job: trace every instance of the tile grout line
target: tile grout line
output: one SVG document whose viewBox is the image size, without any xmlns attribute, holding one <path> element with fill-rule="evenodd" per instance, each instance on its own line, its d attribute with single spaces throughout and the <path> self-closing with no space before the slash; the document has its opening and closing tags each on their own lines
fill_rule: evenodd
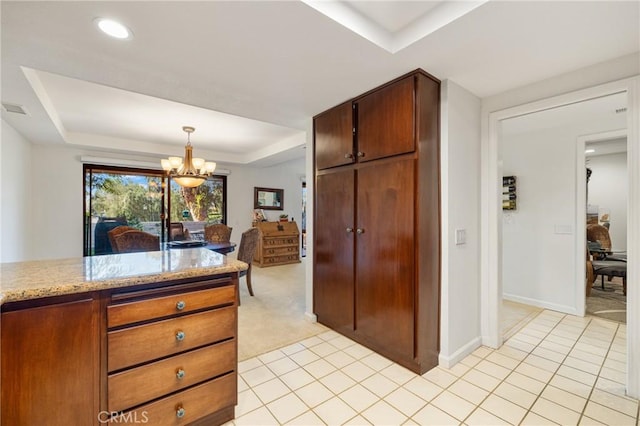
<svg viewBox="0 0 640 426">
<path fill-rule="evenodd" d="M 597 404 L 595 401 L 591 401 L 591 397 L 596 387 L 597 382 L 600 377 L 600 373 L 601 373 L 613 345 L 620 326 L 619 322 L 615 327 L 615 331 L 611 340 L 608 346 L 606 354 L 604 355 L 604 359 L 602 364 L 600 367 L 596 376 L 596 380 L 593 386 L 581 413 L 579 420 L 579 422 L 585 417 L 585 413 L 586 409 L 590 402 Z M 622 414 L 626 416 L 626 414 L 614 409 L 613 410 Z M 639 419 L 636 417 L 636 421 Z M 610 393 L 605 391 L 603 392 Z M 591 417 L 586 416 L 587 418 Z"/>
<path fill-rule="evenodd" d="M 545 383 L 545 385 L 534 401 L 531 407 L 541 398 L 544 391 L 549 385 L 549 383 L 557 373 L 558 370 L 564 363 L 569 357 L 570 353 L 574 350 L 580 339 L 584 334 L 589 326 L 592 324 L 593 320 L 592 318 L 589 318 L 587 323 L 584 326 L 580 335 L 576 338 L 574 343 L 571 348 L 564 357 L 557 370 L 553 374 L 549 382 Z M 579 424 L 583 416 L 584 411 L 589 401 L 589 398 L 585 398 L 586 401 L 584 406 L 579 414 L 578 420 L 575 424 Z M 562 322 L 566 317 L 567 319 L 567 314 L 565 314 L 556 326 Z M 594 386 L 595 388 L 595 381 L 591 387 L 590 396 L 593 391 Z M 567 407 L 565 407 L 560 404 L 557 404 L 562 407 L 570 410 L 576 412 Z M 533 413 L 542 417 L 546 419 L 547 418 L 537 413 Z M 572 394 L 574 392 L 566 391 Z M 598 377 L 596 374 L 596 382 Z M 564 375 L 560 377 L 565 377 Z M 573 378 L 569 380 L 574 380 Z M 551 331 L 548 333 L 551 334 Z M 575 394 L 573 395 L 580 396 Z M 547 419 L 551 421 L 553 420 Z M 599 367 L 602 368 L 602 366 Z"/>
<path fill-rule="evenodd" d="M 450 384 L 445 387 L 442 387 L 438 384 L 414 372 L 415 377 L 400 384 L 381 373 L 385 369 L 395 364 L 391 361 L 389 365 L 379 370 L 372 367 L 365 363 L 363 364 L 374 371 L 374 373 L 367 376 L 361 380 L 356 380 L 348 374 L 344 373 L 348 378 L 354 381 L 354 384 L 339 392 L 342 393 L 358 385 L 364 386 L 361 383 L 376 374 L 380 374 L 384 377 L 393 382 L 395 386 L 393 391 L 387 393 L 382 397 L 372 392 L 375 395 L 376 399 L 374 403 L 369 405 L 363 410 L 357 410 L 331 389 L 327 388 L 333 396 L 329 399 L 336 397 L 342 402 L 346 404 L 351 409 L 357 413 L 346 422 L 351 421 L 357 417 L 362 415 L 363 411 L 370 408 L 381 401 L 385 402 L 391 407 L 403 415 L 407 420 L 404 422 L 414 421 L 414 416 L 429 405 L 440 410 L 441 409 L 431 403 L 445 391 L 450 389 L 453 385 L 462 379 L 464 381 L 463 376 L 476 368 L 478 364 L 484 360 L 503 368 L 507 368 L 491 360 L 487 359 L 492 353 L 497 353 L 499 349 L 497 350 L 486 348 L 490 351 L 482 357 L 477 357 L 481 360 L 472 367 L 465 364 L 461 364 L 467 368 L 465 372 L 458 375 L 454 373 L 451 373 L 444 369 L 442 371 L 455 378 Z M 574 327 L 573 324 L 563 323 L 569 315 L 565 314 L 564 313 L 548 332 L 543 332 L 538 329 L 534 329 L 535 332 L 545 333 L 544 335 L 536 345 L 525 341 L 521 342 L 534 346 L 530 350 L 526 351 L 514 347 L 512 348 L 525 354 L 524 358 L 520 360 L 511 357 L 507 355 L 502 355 L 518 362 L 513 369 L 512 367 L 503 380 L 502 378 L 489 394 L 477 404 L 464 398 L 453 392 L 452 394 L 475 406 L 473 410 L 467 415 L 461 423 L 467 420 L 477 411 L 481 404 L 489 398 L 494 393 L 496 397 L 503 398 L 496 394 L 495 393 L 495 389 L 505 382 L 508 377 L 522 364 L 525 363 L 537 368 L 542 368 L 535 365 L 524 362 L 531 354 L 541 358 L 558 364 L 558 367 L 552 372 L 548 370 L 552 374 L 549 380 L 544 385 L 542 389 L 535 398 L 533 402 L 526 411 L 523 417 L 520 421 L 521 424 L 530 412 L 532 412 L 531 409 L 540 398 L 545 389 L 549 386 L 550 382 L 557 374 L 558 369 L 562 366 L 580 341 L 589 331 L 588 329 L 594 324 L 593 319 L 595 318 L 587 317 L 588 322 L 580 324 L 580 327 Z M 340 348 L 330 343 L 331 340 L 339 337 L 339 335 L 327 340 L 316 335 L 321 341 L 315 345 L 310 346 L 302 345 L 304 348 L 291 354 L 293 355 L 304 350 L 310 351 L 319 357 L 318 360 L 323 360 L 331 365 L 334 370 L 330 373 L 321 377 L 325 377 L 338 371 L 340 371 L 344 368 L 357 362 L 363 362 L 361 361 L 375 351 L 360 358 L 355 358 L 344 350 L 357 344 L 357 342 L 353 342 L 353 344 Z M 574 328 L 581 328 L 581 333 L 575 338 L 571 338 L 574 340 L 572 345 L 559 363 L 552 359 L 546 358 L 543 356 L 532 353 L 538 348 L 542 346 L 539 345 L 546 340 L 559 325 L 563 325 Z M 401 388 L 414 395 L 422 401 L 424 401 L 424 403 L 419 410 L 418 410 L 410 416 L 406 414 L 400 409 L 394 405 L 385 401 L 386 397 Z M 417 377 L 421 377 L 441 389 L 429 400 L 423 399 L 423 398 L 409 389 L 403 388 L 406 384 Z M 619 324 L 618 323 L 613 331 L 611 339 L 607 347 L 607 350 L 599 367 L 597 374 L 593 374 L 587 371 L 574 367 L 577 370 L 585 373 L 594 375 L 596 378 L 596 382 L 592 385 L 588 396 L 580 414 L 578 422 L 582 420 L 584 416 L 588 418 L 584 413 L 593 393 L 595 388 L 595 384 L 599 378 L 605 363 L 608 358 L 620 329 Z M 353 361 L 343 366 L 338 367 L 326 360 L 326 357 L 339 352 L 341 352 L 355 359 Z M 292 389 L 288 384 L 281 379 L 279 374 L 274 371 L 263 361 L 256 356 L 256 360 L 261 364 L 247 371 L 263 366 L 267 367 L 268 371 L 276 375 L 274 376 L 283 383 L 289 391 L 288 393 L 268 403 L 271 403 L 289 395 L 292 394 L 297 397 L 296 390 Z M 312 347 L 322 344 L 323 343 L 327 343 L 337 350 L 325 356 L 321 356 L 312 350 Z M 300 368 L 308 374 L 310 374 L 308 370 L 290 357 L 290 354 L 285 353 L 281 349 L 275 349 L 279 351 L 284 355 L 280 358 L 270 362 L 275 362 L 286 357 L 297 366 L 296 369 Z M 309 412 L 313 413 L 315 416 L 319 417 L 314 408 L 310 407 L 305 401 L 302 401 L 307 409 L 302 413 L 287 421 L 291 421 Z M 543 310 L 525 324 L 515 333 L 511 337 L 524 329 L 528 325 L 543 315 L 545 311 Z M 326 386 L 320 380 L 320 379 L 311 374 L 314 380 L 306 385 L 300 387 L 299 389 L 314 382 L 318 383 L 326 388 Z M 258 397 L 261 403 L 274 418 L 276 417 L 266 404 Z M 637 406 L 637 410 L 636 421 L 640 413 L 640 403 Z M 476 370 L 496 379 L 498 378 L 480 370 Z M 509 422 L 498 415 L 491 413 L 489 414 L 494 415 L 502 420 Z M 260 408 L 259 406 L 254 409 L 242 415 L 248 414 Z M 582 398 L 583 397 L 570 391 L 565 391 L 567 392 Z M 511 401 L 507 400 L 509 402 L 519 407 L 525 408 Z M 529 335 L 526 333 L 522 333 L 531 337 L 539 338 L 539 336 Z M 255 393 L 253 390 L 254 386 L 249 386 L 247 382 L 248 389 L 250 389 Z M 567 407 L 560 405 L 561 407 L 575 412 L 575 411 Z M 547 349 L 550 351 L 562 355 L 562 354 L 551 349 Z M 450 412 L 441 410 L 450 416 L 452 416 Z M 628 415 L 626 413 L 614 410 L 624 415 Z M 525 377 L 535 380 L 538 380 L 529 377 L 525 375 Z M 365 385 L 364 388 L 371 392 Z M 544 416 L 534 413 L 539 416 L 545 418 Z M 566 337 L 559 335 L 558 337 L 566 338 Z M 609 393 L 607 390 L 603 390 L 603 392 Z M 565 378 L 569 380 L 574 380 L 567 377 Z M 516 342 L 521 340 L 515 338 Z M 319 419 L 324 423 L 326 422 L 322 419 Z M 589 361 L 583 360 L 582 361 L 591 363 Z M 322 404 L 320 402 L 316 407 Z M 471 385 L 478 386 L 472 383 L 471 383 Z M 524 389 L 524 391 L 529 392 L 528 390 Z M 613 396 L 617 396 L 616 394 L 612 394 Z M 515 387 L 522 389 L 518 386 Z"/>
<path fill-rule="evenodd" d="M 558 327 L 567 316 L 567 314 L 563 314 L 562 316 L 550 330 L 545 334 L 544 338 L 541 339 L 539 343 L 534 346 L 530 351 L 528 351 L 526 356 L 521 360 L 518 363 L 505 378 L 501 380 L 499 384 L 494 388 L 494 390 L 489 393 L 485 399 L 481 402 L 476 407 L 464 420 L 465 422 L 478 408 L 482 408 L 479 406 L 492 394 L 494 394 L 495 389 L 500 386 L 500 384 L 504 383 L 509 376 L 514 372 L 516 368 L 525 362 L 526 358 L 533 354 L 533 351 L 538 348 L 541 343 L 546 340 L 548 336 L 552 333 L 552 331 Z M 531 409 L 540 398 L 541 398 L 542 394 L 549 384 L 549 383 L 557 373 L 557 371 L 564 363 L 569 356 L 570 352 L 574 349 L 580 338 L 584 333 L 593 320 L 589 319 L 588 323 L 582 328 L 582 331 L 579 336 L 575 340 L 573 344 L 570 349 L 559 364 L 558 368 L 553 372 L 551 377 L 548 381 L 544 383 L 544 386 L 540 392 L 536 396 L 533 402 L 527 410 L 525 414 L 519 423 L 522 423 L 528 414 L 532 412 Z M 541 311 L 533 320 L 529 322 L 529 324 L 545 312 L 546 311 Z M 555 423 L 554 421 L 534 412 L 537 415 Z M 509 423 L 506 419 L 503 418 L 498 415 L 496 416 Z M 526 326 L 523 326 L 518 332 L 522 331 Z M 562 407 L 575 412 L 575 411 L 563 406 Z M 508 401 L 518 406 L 520 406 L 511 401 Z M 537 368 L 541 368 L 533 365 L 531 365 Z M 514 333 L 513 338 L 517 333 Z M 499 394 L 495 396 L 500 397 Z M 550 360 L 548 360 L 554 362 L 556 361 Z M 527 343 L 526 341 L 522 343 Z M 537 380 L 532 378 L 530 379 Z M 518 340 L 517 338 L 514 340 Z M 547 358 L 541 357 L 545 359 Z M 526 391 L 526 389 L 522 389 Z M 585 405 L 586 408 L 586 402 Z M 518 348 L 513 348 L 516 349 Z M 520 386 L 515 386 L 518 387 Z M 568 392 L 571 393 L 573 392 Z M 580 395 L 575 395 L 578 396 Z"/>
<path fill-rule="evenodd" d="M 488 394 L 464 420 L 465 422 L 477 409 L 481 408 L 480 406 L 485 400 L 489 398 L 500 385 L 504 383 L 509 376 L 514 372 L 517 367 L 524 363 L 526 358 L 533 353 L 533 352 L 551 333 L 561 322 L 567 315 L 563 315 L 561 319 L 546 333 L 544 338 L 541 339 L 539 343 L 535 345 L 533 349 L 531 349 L 523 359 L 518 361 L 518 363 L 505 378 L 501 380 L 499 384 Z M 526 411 L 523 417 L 518 424 L 522 423 L 522 422 L 527 416 L 531 411 L 531 407 L 533 407 L 546 387 L 548 383 L 548 381 L 538 394 L 530 406 Z M 519 332 L 541 315 L 545 312 L 544 310 L 541 312 L 527 324 L 511 336 L 510 339 L 512 338 Z M 498 415 L 495 416 L 511 424 L 508 420 L 504 419 Z M 522 407 L 518 405 L 511 401 L 507 401 L 520 407 Z M 521 389 L 519 386 L 511 385 L 517 387 Z M 503 346 L 504 346 L 506 342 L 503 342 Z M 546 419 L 554 423 L 554 421 Z M 565 357 L 565 360 L 568 355 L 568 353 Z M 501 398 L 498 394 L 496 396 Z M 537 380 L 532 378 L 530 379 Z M 524 389 L 522 390 L 528 391 Z"/>
<path fill-rule="evenodd" d="M 340 368 L 337 367 L 329 362 L 325 360 L 326 356 L 319 357 L 319 359 L 311 362 L 314 362 L 320 360 L 324 360 L 334 367 L 335 371 L 319 378 L 318 378 L 312 374 L 306 369 L 304 365 L 299 364 L 288 355 L 283 352 L 284 356 L 288 358 L 293 362 L 301 369 L 305 371 L 308 374 L 312 376 L 314 380 L 310 383 L 301 387 L 301 388 L 310 384 L 316 382 L 327 389 L 333 396 L 338 398 L 338 399 L 346 404 L 350 408 L 356 410 L 350 404 L 343 399 L 336 393 L 332 390 L 326 387 L 320 380 L 321 378 L 329 375 L 336 371 L 340 371 L 342 368 L 360 361 L 364 358 L 370 355 L 376 353 L 372 351 L 371 354 L 367 354 L 367 355 L 359 359 L 354 359 L 354 361 Z M 361 381 L 357 381 L 352 377 L 348 375 L 346 376 L 355 382 L 352 386 L 350 386 L 339 393 L 341 393 L 356 386 L 357 385 L 362 383 L 362 381 L 367 379 L 375 374 L 381 374 L 381 370 L 376 370 L 372 369 L 368 364 L 363 364 L 374 371 L 374 373 L 368 376 Z M 270 369 L 268 365 L 258 358 L 258 359 L 262 364 L 264 366 L 272 373 L 276 374 L 276 378 L 283 382 L 284 385 L 289 389 L 289 393 L 293 393 L 297 398 L 296 390 L 292 389 L 288 384 L 282 381 L 277 373 Z M 319 356 L 318 354 L 314 352 L 311 348 L 320 344 L 325 343 L 329 343 L 330 345 L 330 340 L 334 339 L 325 340 L 321 338 L 319 338 L 323 340 L 316 345 L 308 346 L 302 345 L 305 347 L 300 351 L 296 352 L 296 353 L 300 352 L 304 350 L 308 350 Z M 302 401 L 308 409 L 308 410 L 299 415 L 302 415 L 310 410 L 315 416 L 321 417 L 314 411 L 314 407 L 310 407 L 309 404 L 304 401 Z M 380 397 L 376 394 L 374 394 L 377 399 L 375 403 L 370 405 L 365 409 L 367 409 L 374 405 L 378 402 L 384 400 L 384 397 Z M 276 417 L 266 404 L 258 397 L 262 403 L 262 404 L 270 413 L 275 419 Z M 346 421 L 352 420 L 352 419 L 361 415 L 362 411 L 356 411 L 356 415 Z M 331 354 L 336 353 L 339 351 L 344 352 L 344 350 L 337 347 L 331 344 L 337 350 Z M 273 400 L 269 402 L 269 404 L 280 399 L 288 395 L 282 395 L 282 396 Z M 346 348 L 359 344 L 356 342 L 352 342 L 354 343 L 344 348 Z M 258 407 L 246 413 L 247 414 L 256 410 L 261 407 Z M 249 389 L 253 390 L 253 386 L 249 386 Z M 398 385 L 398 388 L 402 387 L 404 385 Z M 397 408 L 390 404 L 394 409 L 398 409 Z M 325 401 L 317 405 L 320 405 L 327 401 Z M 390 365 L 388 366 L 393 365 L 392 360 Z M 320 420 L 326 424 L 323 419 Z M 366 386 L 365 389 L 370 390 Z M 425 405 L 429 403 L 428 401 L 424 401 L 427 403 Z M 409 420 L 409 416 L 405 416 L 408 418 Z M 339 336 L 333 337 L 338 338 Z M 399 409 L 399 411 L 404 415 Z M 298 417 L 297 415 L 294 419 Z M 348 352 L 347 355 L 352 356 L 348 354 Z M 397 384 L 396 382 L 393 383 Z"/>
</svg>

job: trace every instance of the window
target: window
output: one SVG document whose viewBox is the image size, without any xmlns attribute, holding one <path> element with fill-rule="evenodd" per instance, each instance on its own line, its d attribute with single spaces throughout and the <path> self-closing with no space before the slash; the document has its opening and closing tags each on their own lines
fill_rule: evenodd
<svg viewBox="0 0 640 426">
<path fill-rule="evenodd" d="M 173 239 L 168 231 L 170 225 L 173 233 L 176 225 L 193 233 L 191 238 L 202 238 L 205 224 L 210 223 L 226 223 L 226 176 L 214 176 L 195 189 L 183 188 L 167 178 L 162 171 L 154 170 L 92 165 L 86 164 L 84 170 L 84 256 L 113 253 L 106 232 L 120 225 L 127 225 L 158 236 L 163 241 Z M 165 192 L 168 180 L 170 191 Z"/>
<path fill-rule="evenodd" d="M 227 223 L 226 206 L 226 176 L 213 176 L 200 186 L 193 188 L 185 188 L 178 185 L 175 181 L 171 181 L 170 186 L 169 198 L 170 222 L 174 224 L 181 223 L 184 230 L 188 230 L 191 239 L 204 239 L 204 226 L 208 224 Z"/>
</svg>

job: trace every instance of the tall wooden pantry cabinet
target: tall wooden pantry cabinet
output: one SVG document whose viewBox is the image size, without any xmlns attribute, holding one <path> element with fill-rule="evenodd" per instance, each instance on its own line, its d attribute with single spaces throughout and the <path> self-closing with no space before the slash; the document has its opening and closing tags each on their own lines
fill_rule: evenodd
<svg viewBox="0 0 640 426">
<path fill-rule="evenodd" d="M 422 70 L 416 70 L 314 117 L 315 201 L 314 310 L 320 322 L 416 372 L 421 374 L 437 365 L 439 346 L 440 259 L 439 108 L 440 82 Z"/>
</svg>

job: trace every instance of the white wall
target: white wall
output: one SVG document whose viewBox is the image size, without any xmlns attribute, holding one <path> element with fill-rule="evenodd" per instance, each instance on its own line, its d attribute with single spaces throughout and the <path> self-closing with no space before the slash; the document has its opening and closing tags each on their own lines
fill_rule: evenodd
<svg viewBox="0 0 640 426">
<path fill-rule="evenodd" d="M 1 161 L 0 172 L 0 247 L 0 262 L 12 262 L 30 259 L 29 254 L 31 246 L 29 236 L 32 231 L 32 178 L 31 143 L 25 139 L 2 119 L 0 143 L 0 157 Z"/>
<path fill-rule="evenodd" d="M 506 299 L 572 313 L 577 312 L 574 286 L 576 265 L 575 226 L 576 192 L 576 133 L 570 129 L 553 129 L 544 131 L 509 136 L 502 139 L 501 152 L 503 164 L 503 175 L 516 175 L 517 210 L 503 212 L 503 292 Z"/>
<path fill-rule="evenodd" d="M 238 242 L 243 231 L 251 227 L 252 215 L 254 208 L 254 187 L 262 187 L 284 189 L 284 199 L 283 210 L 265 210 L 265 215 L 269 221 L 277 221 L 280 214 L 288 214 L 289 220 L 293 218 L 301 228 L 302 194 L 302 179 L 305 175 L 305 159 L 301 158 L 266 168 L 256 168 L 244 166 L 223 166 L 232 171 L 227 179 L 228 187 L 227 191 L 228 209 L 228 225 L 233 227 L 232 240 L 236 238 Z"/>
<path fill-rule="evenodd" d="M 16 260 L 61 258 L 82 256 L 83 239 L 82 224 L 82 164 L 79 158 L 83 155 L 110 158 L 119 158 L 157 163 L 159 158 L 138 156 L 134 157 L 74 148 L 34 145 L 32 151 L 33 190 L 30 201 L 34 211 L 33 222 L 29 233 L 33 238 L 33 248 L 21 258 Z M 277 220 L 279 213 L 285 213 L 299 222 L 301 218 L 301 178 L 305 173 L 305 159 L 299 159 L 268 168 L 257 168 L 245 166 L 234 166 L 219 164 L 220 168 L 229 169 L 231 173 L 227 179 L 228 224 L 233 227 L 232 240 L 239 241 L 242 232 L 251 227 L 253 207 L 254 186 L 277 188 L 284 188 L 284 211 L 266 211 L 269 220 Z M 13 237 L 5 242 L 13 246 L 18 240 Z M 22 214 L 21 209 L 11 209 L 14 215 Z M 28 159 L 29 155 L 25 153 L 24 157 Z"/>
<path fill-rule="evenodd" d="M 442 251 L 441 324 L 440 363 L 445 366 L 453 365 L 480 345 L 480 270 L 479 261 L 480 239 L 479 223 L 480 201 L 479 197 L 480 183 L 478 178 L 480 171 L 480 99 L 452 81 L 443 81 L 441 87 L 441 157 Z M 463 229 L 466 233 L 466 244 L 455 245 L 455 229 Z"/>
<path fill-rule="evenodd" d="M 593 171 L 588 186 L 589 204 L 596 205 L 601 209 L 607 209 L 610 213 L 610 227 L 609 231 L 613 250 L 627 250 L 627 203 L 628 195 L 627 156 L 626 152 L 622 153 L 593 156 L 588 157 L 587 166 Z"/>
<path fill-rule="evenodd" d="M 483 119 L 483 126 L 488 123 L 488 113 L 531 102 L 567 93 L 613 81 L 635 76 L 640 73 L 640 53 L 636 52 L 610 61 L 594 65 L 561 75 L 520 87 L 489 97 L 482 99 Z"/>
</svg>

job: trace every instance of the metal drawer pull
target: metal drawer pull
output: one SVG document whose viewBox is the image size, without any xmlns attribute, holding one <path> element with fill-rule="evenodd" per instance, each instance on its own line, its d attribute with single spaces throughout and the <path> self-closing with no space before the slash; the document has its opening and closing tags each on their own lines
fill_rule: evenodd
<svg viewBox="0 0 640 426">
<path fill-rule="evenodd" d="M 358 151 L 357 154 L 358 157 L 364 157 L 365 155 L 365 153 L 360 151 Z"/>
<path fill-rule="evenodd" d="M 355 156 L 351 153 L 348 153 L 344 155 L 344 158 L 347 159 L 353 159 L 354 157 Z"/>
<path fill-rule="evenodd" d="M 178 378 L 180 380 L 184 378 L 186 373 L 185 372 L 182 368 L 181 368 L 177 370 L 176 374 L 177 380 Z"/>
<path fill-rule="evenodd" d="M 185 416 L 186 412 L 186 411 L 183 407 L 179 406 L 176 411 L 176 417 L 178 418 L 182 418 Z"/>
<path fill-rule="evenodd" d="M 181 300 L 176 303 L 176 309 L 180 311 L 184 309 L 186 307 L 186 303 L 183 301 Z"/>
<path fill-rule="evenodd" d="M 184 332 L 182 331 L 178 331 L 175 336 L 176 340 L 178 341 L 182 341 L 184 340 L 186 336 Z"/>
<path fill-rule="evenodd" d="M 349 227 L 347 227 L 346 230 L 347 233 L 349 233 L 353 232 L 353 228 Z"/>
<path fill-rule="evenodd" d="M 357 228 L 356 231 L 357 234 L 362 234 L 366 231 L 365 230 L 361 228 Z"/>
</svg>

